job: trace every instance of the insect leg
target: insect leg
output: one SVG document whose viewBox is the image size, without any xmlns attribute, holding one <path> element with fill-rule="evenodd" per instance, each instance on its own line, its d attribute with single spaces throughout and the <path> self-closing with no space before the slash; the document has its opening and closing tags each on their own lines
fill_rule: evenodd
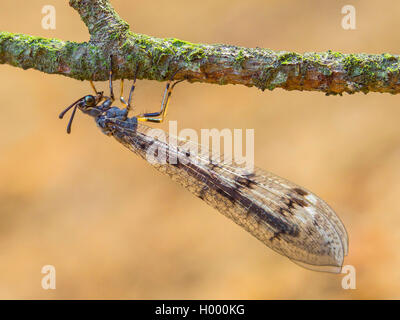
<svg viewBox="0 0 400 320">
<path fill-rule="evenodd" d="M 98 91 L 97 91 L 95 86 L 92 80 L 90 80 L 90 84 L 96 95 L 98 94 Z"/>
<path fill-rule="evenodd" d="M 127 103 L 123 96 L 124 81 L 125 80 L 121 79 L 121 85 L 120 100 L 126 107 L 127 112 L 126 114 L 127 116 L 131 108 L 131 103 L 135 86 L 137 75 L 138 70 L 138 66 L 137 65 L 134 78 L 130 91 L 128 99 L 128 101 Z"/>
<path fill-rule="evenodd" d="M 112 55 L 110 55 L 110 62 L 109 77 L 109 81 L 110 97 L 113 102 L 115 100 L 113 91 L 112 78 L 112 70 L 113 66 L 112 59 Z"/>
<path fill-rule="evenodd" d="M 178 69 L 173 75 L 169 81 L 167 82 L 162 101 L 161 106 L 161 110 L 158 112 L 150 113 L 146 113 L 139 117 L 138 116 L 136 120 L 145 122 L 146 121 L 151 122 L 162 123 L 165 119 L 168 107 L 168 106 L 172 92 L 176 84 L 185 80 L 185 79 L 180 80 L 173 82 L 172 81 L 174 77 L 176 74 L 180 69 Z M 159 117 L 160 115 L 160 118 L 156 118 L 154 117 Z"/>
</svg>

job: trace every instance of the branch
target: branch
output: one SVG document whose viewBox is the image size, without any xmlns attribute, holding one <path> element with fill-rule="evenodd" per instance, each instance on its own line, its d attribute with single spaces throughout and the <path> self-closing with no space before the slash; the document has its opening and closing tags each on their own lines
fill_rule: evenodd
<svg viewBox="0 0 400 320">
<path fill-rule="evenodd" d="M 363 92 L 383 92 L 395 94 L 400 92 L 400 61 L 398 55 L 384 54 L 379 55 L 365 54 L 345 54 L 329 51 L 321 53 L 310 52 L 302 54 L 258 48 L 248 48 L 225 45 L 196 44 L 172 38 L 168 39 L 161 39 L 131 32 L 127 23 L 120 18 L 107 0 L 70 0 L 70 4 L 80 15 L 90 33 L 90 41 L 86 43 L 79 43 L 4 32 L 0 32 L 0 62 L 25 69 L 32 68 L 51 74 L 59 74 L 81 80 L 107 80 L 110 54 L 115 57 L 114 78 L 132 79 L 138 65 L 138 79 L 165 80 L 177 69 L 181 69 L 175 79 L 186 79 L 191 82 L 201 82 L 221 84 L 241 84 L 249 87 L 254 86 L 262 90 L 280 88 L 291 90 L 321 91 L 327 94 L 335 94 Z"/>
</svg>

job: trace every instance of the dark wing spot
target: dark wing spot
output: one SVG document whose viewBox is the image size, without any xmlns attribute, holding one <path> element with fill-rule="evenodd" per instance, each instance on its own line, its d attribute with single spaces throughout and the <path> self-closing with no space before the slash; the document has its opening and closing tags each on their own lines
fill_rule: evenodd
<svg viewBox="0 0 400 320">
<path fill-rule="evenodd" d="M 217 167 L 219 167 L 219 166 L 218 162 L 214 161 L 211 156 L 210 154 L 209 161 L 209 162 L 207 166 L 210 170 L 215 171 L 213 170 Z"/>
<path fill-rule="evenodd" d="M 209 188 L 207 185 L 203 187 L 200 192 L 198 196 L 200 199 L 204 200 L 205 195 Z"/>
<path fill-rule="evenodd" d="M 141 150 L 146 150 L 147 145 L 146 144 L 145 142 L 141 142 L 140 141 L 139 146 Z"/>
<path fill-rule="evenodd" d="M 280 238 L 280 234 L 283 232 L 279 231 L 278 232 L 274 232 L 273 236 L 268 239 L 271 241 L 273 241 L 275 239 L 279 240 Z"/>
<path fill-rule="evenodd" d="M 236 176 L 235 179 L 234 178 L 236 188 L 239 189 L 242 187 L 253 188 L 257 183 L 253 180 L 251 179 L 256 175 L 252 174 L 245 174 L 247 175 L 240 176 Z"/>
<path fill-rule="evenodd" d="M 207 166 L 211 171 L 214 171 L 217 166 L 218 168 L 218 164 L 210 162 Z"/>
<path fill-rule="evenodd" d="M 300 188 L 293 188 L 292 190 L 296 193 L 302 196 L 304 196 L 308 195 L 308 192 Z"/>
<path fill-rule="evenodd" d="M 279 213 L 284 216 L 287 216 L 287 214 L 293 215 L 293 214 L 290 210 L 286 210 L 282 207 L 279 207 Z"/>
<path fill-rule="evenodd" d="M 308 205 L 308 203 L 301 199 L 296 198 L 292 198 L 294 199 L 292 200 L 300 206 L 303 207 L 307 207 Z"/>
<path fill-rule="evenodd" d="M 292 199 L 289 199 L 286 201 L 285 202 L 287 205 L 289 209 L 295 208 L 294 207 L 293 203 L 294 205 L 294 203 Z"/>
<path fill-rule="evenodd" d="M 217 193 L 218 193 L 228 199 L 230 202 L 235 203 L 235 191 L 229 188 L 224 189 L 226 190 L 219 188 L 216 189 Z"/>
<path fill-rule="evenodd" d="M 287 196 L 291 198 L 281 197 L 282 200 L 287 206 L 289 210 L 294 208 L 294 204 L 296 204 L 301 207 L 307 207 L 308 205 L 309 204 L 305 201 L 299 198 L 297 198 L 289 195 Z"/>
<path fill-rule="evenodd" d="M 254 203 L 252 203 L 249 209 L 249 213 L 255 214 L 256 215 L 264 221 L 270 226 L 274 229 L 275 229 L 277 233 L 287 234 L 295 237 L 298 236 L 299 232 L 297 225 L 295 225 L 286 221 L 286 219 L 283 219 L 276 217 L 272 214 L 266 211 L 261 207 Z"/>
</svg>

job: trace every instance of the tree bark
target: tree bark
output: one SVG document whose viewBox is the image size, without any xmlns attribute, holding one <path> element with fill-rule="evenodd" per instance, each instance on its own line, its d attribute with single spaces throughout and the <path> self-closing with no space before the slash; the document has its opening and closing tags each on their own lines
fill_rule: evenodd
<svg viewBox="0 0 400 320">
<path fill-rule="evenodd" d="M 90 34 L 90 42 L 79 43 L 6 32 L 0 32 L 0 62 L 25 69 L 33 68 L 49 74 L 58 74 L 81 80 L 93 80 L 102 81 L 107 80 L 110 62 L 109 57 L 113 54 L 114 78 L 134 79 L 135 70 L 139 70 L 136 78 L 162 81 L 168 79 L 175 71 L 179 69 L 175 79 L 186 79 L 191 82 L 200 82 L 220 84 L 241 84 L 250 87 L 254 86 L 262 90 L 280 88 L 288 90 L 320 91 L 329 94 L 381 92 L 396 94 L 400 92 L 400 61 L 398 55 L 385 54 L 346 54 L 330 51 L 320 53 L 312 52 L 302 54 L 258 48 L 248 48 L 219 44 L 195 44 L 173 38 L 162 39 L 131 32 L 127 23 L 119 17 L 108 0 L 70 0 L 70 4 L 80 15 Z"/>
</svg>

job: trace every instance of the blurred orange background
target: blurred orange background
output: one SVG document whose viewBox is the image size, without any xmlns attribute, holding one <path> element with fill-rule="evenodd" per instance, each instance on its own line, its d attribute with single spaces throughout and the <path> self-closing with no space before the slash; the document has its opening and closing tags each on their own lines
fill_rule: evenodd
<svg viewBox="0 0 400 320">
<path fill-rule="evenodd" d="M 268 248 L 219 213 L 161 174 L 112 139 L 103 135 L 90 118 L 78 112 L 71 135 L 65 134 L 66 120 L 60 121 L 57 116 L 63 108 L 91 90 L 88 83 L 64 77 L 1 65 L 0 174 L 0 298 L 79 299 L 89 298 L 132 299 L 340 299 L 400 298 L 400 200 L 400 115 L 399 98 L 388 94 L 362 94 L 326 97 L 323 93 L 276 90 L 262 92 L 254 88 L 183 83 L 176 87 L 170 106 L 169 120 L 178 120 L 178 129 L 189 128 L 254 128 L 256 165 L 288 179 L 315 192 L 332 206 L 346 225 L 350 240 L 350 252 L 344 263 L 353 265 L 357 272 L 357 290 L 344 290 L 341 285 L 343 276 L 314 272 L 303 269 Z M 400 1 L 304 1 L 228 0 L 192 2 L 180 0 L 160 1 L 122 1 L 112 0 L 112 4 L 134 32 L 165 38 L 174 37 L 192 42 L 229 44 L 300 52 L 333 50 L 345 53 L 398 53 Z M 2 0 L 0 14 L 0 30 L 82 42 L 89 39 L 86 27 L 67 1 L 40 1 Z M 135 104 L 139 112 L 158 110 L 165 83 L 139 80 L 135 94 Z M 341 7 L 353 3 L 357 16 L 357 29 L 348 31 L 341 28 Z M 56 9 L 56 30 L 44 30 L 41 26 L 43 5 L 53 5 Z M 49 264 L 56 267 L 56 290 L 43 290 L 41 268 Z M 106 89 L 106 82 L 97 85 Z"/>
</svg>

